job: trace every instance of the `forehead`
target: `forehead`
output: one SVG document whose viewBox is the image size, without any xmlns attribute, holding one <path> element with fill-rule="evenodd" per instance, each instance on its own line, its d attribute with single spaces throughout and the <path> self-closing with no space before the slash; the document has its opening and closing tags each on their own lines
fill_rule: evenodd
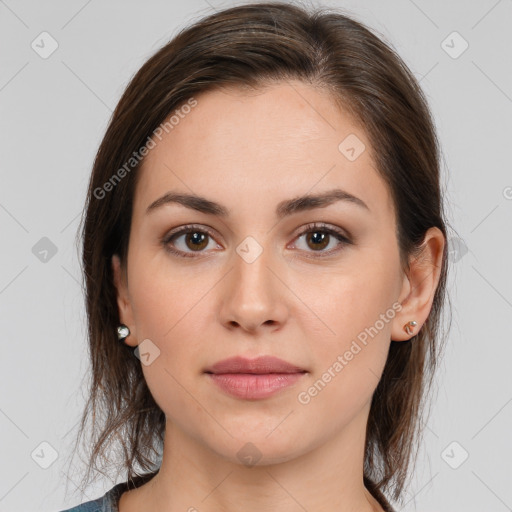
<svg viewBox="0 0 512 512">
<path fill-rule="evenodd" d="M 237 190 L 237 195 L 230 194 L 230 204 L 246 205 L 249 199 L 254 206 L 259 200 L 281 199 L 312 192 L 320 192 L 329 188 L 341 187 L 363 199 L 377 215 L 392 214 L 393 206 L 387 186 L 378 173 L 372 155 L 373 149 L 364 130 L 349 113 L 342 109 L 326 91 L 297 81 L 276 83 L 256 90 L 244 90 L 232 87 L 210 91 L 194 96 L 197 105 L 174 117 L 174 125 L 155 139 L 156 145 L 146 156 L 140 172 L 135 198 L 134 211 L 141 213 L 155 199 L 170 190 L 196 194 L 226 203 L 226 194 Z"/>
</svg>

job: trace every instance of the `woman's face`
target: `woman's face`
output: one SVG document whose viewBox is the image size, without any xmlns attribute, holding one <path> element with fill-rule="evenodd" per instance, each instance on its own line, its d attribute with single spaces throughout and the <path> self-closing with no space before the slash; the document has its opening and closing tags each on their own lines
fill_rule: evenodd
<svg viewBox="0 0 512 512">
<path fill-rule="evenodd" d="M 166 133 L 146 157 L 135 195 L 128 255 L 127 284 L 114 256 L 114 264 L 121 321 L 130 327 L 129 345 L 141 344 L 142 366 L 150 391 L 175 431 L 229 460 L 240 462 L 245 452 L 253 451 L 264 461 L 287 461 L 331 440 L 364 435 L 370 401 L 382 373 L 390 343 L 409 319 L 399 315 L 400 304 L 410 288 L 400 268 L 394 209 L 389 191 L 375 169 L 367 136 L 348 114 L 338 110 L 327 93 L 298 82 L 282 83 L 251 94 L 233 89 L 196 95 L 197 105 Z M 264 355 L 275 356 L 303 370 L 294 376 L 213 376 L 205 371 L 217 362 L 237 355 L 251 360 Z M 147 209 L 166 194 L 198 197 L 187 206 L 173 200 Z M 331 199 L 315 201 L 306 197 L 325 196 Z M 190 224 L 189 234 L 175 232 Z M 343 199 L 341 191 L 358 199 Z M 217 384 L 231 385 L 231 393 Z"/>
</svg>

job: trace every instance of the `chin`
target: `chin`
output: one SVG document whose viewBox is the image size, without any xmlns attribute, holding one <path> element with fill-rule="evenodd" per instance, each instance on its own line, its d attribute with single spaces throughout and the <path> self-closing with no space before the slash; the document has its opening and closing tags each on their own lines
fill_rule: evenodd
<svg viewBox="0 0 512 512">
<path fill-rule="evenodd" d="M 215 443 L 208 443 L 213 451 L 230 462 L 249 467 L 271 465 L 287 462 L 296 458 L 308 451 L 308 442 L 304 439 L 304 435 L 299 432 L 295 436 L 292 431 L 283 432 L 276 429 L 269 435 L 272 429 L 264 428 L 259 429 L 247 424 L 245 428 L 237 429 L 235 437 L 225 436 L 224 441 L 220 446 Z"/>
</svg>

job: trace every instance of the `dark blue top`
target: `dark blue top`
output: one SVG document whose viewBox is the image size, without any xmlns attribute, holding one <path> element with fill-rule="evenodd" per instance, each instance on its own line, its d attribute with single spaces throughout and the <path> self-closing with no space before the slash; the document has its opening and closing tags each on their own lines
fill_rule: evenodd
<svg viewBox="0 0 512 512">
<path fill-rule="evenodd" d="M 118 504 L 120 497 L 128 488 L 127 482 L 123 482 L 116 485 L 102 496 L 94 500 L 83 503 L 70 509 L 64 510 L 60 512 L 118 512 Z"/>
<path fill-rule="evenodd" d="M 134 488 L 134 484 L 129 485 L 128 482 L 123 482 L 116 485 L 101 497 L 87 502 L 70 509 L 64 510 L 59 512 L 119 512 L 118 507 L 119 500 L 122 494 L 126 491 Z M 365 484 L 370 492 L 383 508 L 385 512 L 395 512 L 381 491 L 376 488 L 372 481 L 364 477 Z M 135 487 L 147 480 L 147 476 L 137 480 Z M 155 476 L 153 474 L 149 476 Z"/>
</svg>

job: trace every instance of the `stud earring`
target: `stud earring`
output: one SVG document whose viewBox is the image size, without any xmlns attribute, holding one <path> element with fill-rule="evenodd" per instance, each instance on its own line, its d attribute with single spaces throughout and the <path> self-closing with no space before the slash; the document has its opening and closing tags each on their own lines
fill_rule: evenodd
<svg viewBox="0 0 512 512">
<path fill-rule="evenodd" d="M 413 329 L 416 327 L 417 323 L 416 321 L 411 321 L 404 325 L 404 329 L 409 335 L 413 334 Z"/>
<path fill-rule="evenodd" d="M 118 340 L 123 342 L 125 339 L 125 338 L 129 336 L 130 332 L 130 331 L 127 325 L 122 324 L 118 326 L 117 329 Z"/>
</svg>

